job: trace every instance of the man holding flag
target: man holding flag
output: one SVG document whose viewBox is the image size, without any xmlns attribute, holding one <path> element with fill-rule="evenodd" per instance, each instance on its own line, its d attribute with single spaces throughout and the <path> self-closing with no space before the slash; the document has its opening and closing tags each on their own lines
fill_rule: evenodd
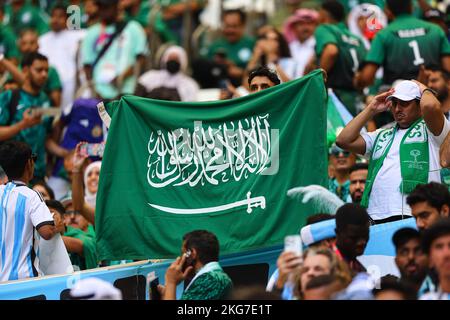
<svg viewBox="0 0 450 320">
<path fill-rule="evenodd" d="M 200 103 L 187 103 L 153 100 L 130 96 L 99 106 L 99 111 L 109 130 L 102 166 L 95 216 L 98 249 L 101 260 L 164 258 L 175 258 L 179 251 L 179 235 L 195 229 L 209 230 L 221 239 L 221 253 L 227 254 L 279 245 L 287 234 L 294 234 L 304 225 L 309 214 L 315 213 L 311 204 L 300 204 L 285 196 L 290 188 L 315 184 L 325 186 L 327 182 L 326 107 L 326 93 L 322 72 L 318 70 L 300 79 L 277 85 L 238 99 Z M 119 239 L 116 234 L 128 234 Z"/>
<path fill-rule="evenodd" d="M 368 208 L 368 213 L 376 223 L 381 223 L 398 220 L 411 216 L 411 211 L 406 202 L 406 196 L 419 184 L 423 184 L 432 181 L 441 182 L 439 158 L 439 149 L 450 129 L 450 123 L 444 116 L 434 92 L 421 83 L 413 80 L 400 82 L 395 88 L 379 95 L 357 116 L 346 126 L 337 138 L 337 144 L 344 149 L 360 154 L 370 155 L 370 162 L 369 171 L 361 205 Z M 395 127 L 388 129 L 380 129 L 371 133 L 360 133 L 360 131 L 373 116 L 390 108 L 396 122 Z"/>
</svg>

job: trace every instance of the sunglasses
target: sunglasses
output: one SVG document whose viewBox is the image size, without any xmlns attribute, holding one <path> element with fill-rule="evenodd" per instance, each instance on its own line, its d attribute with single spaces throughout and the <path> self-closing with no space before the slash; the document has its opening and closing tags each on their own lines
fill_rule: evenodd
<svg viewBox="0 0 450 320">
<path fill-rule="evenodd" d="M 69 215 L 74 214 L 76 215 L 81 213 L 80 212 L 76 210 L 69 210 L 65 212 L 65 215 Z"/>
<path fill-rule="evenodd" d="M 330 153 L 334 156 L 340 156 L 338 155 L 343 154 L 344 157 L 349 157 L 351 153 L 347 151 L 344 151 L 334 150 Z"/>
</svg>

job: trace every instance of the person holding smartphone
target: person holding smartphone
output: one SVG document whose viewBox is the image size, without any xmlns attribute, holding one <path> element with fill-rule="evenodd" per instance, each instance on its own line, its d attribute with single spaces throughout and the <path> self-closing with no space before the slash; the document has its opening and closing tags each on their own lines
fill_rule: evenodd
<svg viewBox="0 0 450 320">
<path fill-rule="evenodd" d="M 177 285 L 191 277 L 193 278 L 185 288 L 180 300 L 215 300 L 227 298 L 231 292 L 232 286 L 232 282 L 228 275 L 224 272 L 219 263 L 219 242 L 216 236 L 211 232 L 204 230 L 196 230 L 183 235 L 182 256 L 177 258 L 166 271 L 165 280 L 165 286 L 159 285 L 158 288 L 161 294 L 163 300 L 176 300 L 176 289 Z"/>
<path fill-rule="evenodd" d="M 49 67 L 47 58 L 39 53 L 30 53 L 23 58 L 22 63 L 22 70 L 26 79 L 20 89 L 10 91 L 6 91 L 0 94 L 0 141 L 15 140 L 26 142 L 37 155 L 35 166 L 34 175 L 35 180 L 44 178 L 46 173 L 46 147 L 53 155 L 66 156 L 65 150 L 55 147 L 56 143 L 51 135 L 52 129 L 52 118 L 43 115 L 36 111 L 42 108 L 46 108 L 50 107 L 50 100 L 44 91 L 44 86 L 48 78 L 48 73 Z"/>
</svg>

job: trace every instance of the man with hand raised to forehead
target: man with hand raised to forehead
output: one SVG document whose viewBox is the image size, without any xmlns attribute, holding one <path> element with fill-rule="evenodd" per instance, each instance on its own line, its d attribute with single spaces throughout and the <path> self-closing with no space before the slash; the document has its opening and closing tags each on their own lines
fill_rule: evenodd
<svg viewBox="0 0 450 320">
<path fill-rule="evenodd" d="M 337 138 L 337 145 L 346 150 L 363 155 L 370 156 L 370 166 L 361 205 L 367 208 L 369 214 L 376 224 L 399 220 L 411 216 L 411 210 L 406 203 L 406 196 L 413 191 L 418 184 L 425 184 L 432 181 L 441 182 L 439 158 L 439 149 L 450 129 L 450 124 L 443 114 L 435 92 L 418 81 L 402 81 L 392 89 L 375 97 L 373 101 L 357 116 L 346 126 Z M 390 109 L 395 120 L 395 124 L 392 128 L 379 130 L 369 133 L 360 133 L 361 129 L 377 114 Z"/>
</svg>

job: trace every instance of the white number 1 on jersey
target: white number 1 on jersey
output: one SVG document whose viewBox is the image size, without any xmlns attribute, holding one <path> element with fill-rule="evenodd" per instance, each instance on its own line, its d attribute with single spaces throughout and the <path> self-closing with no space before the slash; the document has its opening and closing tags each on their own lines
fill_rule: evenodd
<svg viewBox="0 0 450 320">
<path fill-rule="evenodd" d="M 413 50 L 415 61 L 414 59 L 413 63 L 415 66 L 423 64 L 425 62 L 423 58 L 421 57 L 419 48 L 418 43 L 415 39 L 414 41 L 409 42 L 408 44 Z"/>
<path fill-rule="evenodd" d="M 353 62 L 353 66 L 352 71 L 355 72 L 357 71 L 359 66 L 359 62 L 357 52 L 355 48 L 351 48 L 349 49 Z"/>
</svg>

